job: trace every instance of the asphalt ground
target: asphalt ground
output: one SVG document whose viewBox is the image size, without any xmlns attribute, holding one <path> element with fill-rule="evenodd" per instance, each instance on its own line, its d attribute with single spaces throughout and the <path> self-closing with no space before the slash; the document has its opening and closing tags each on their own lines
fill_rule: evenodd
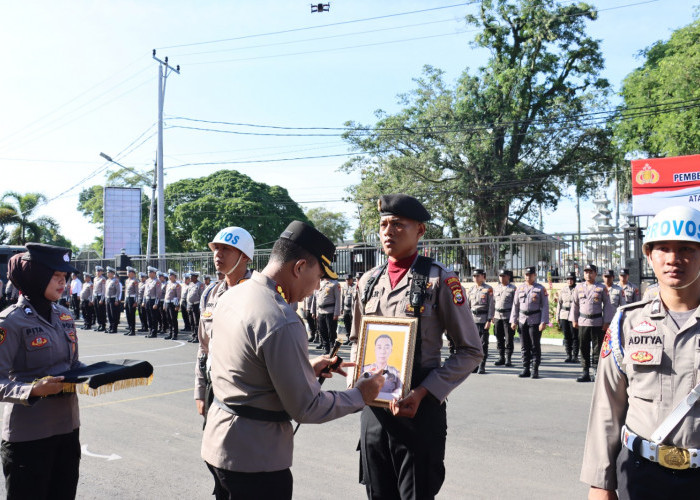
<svg viewBox="0 0 700 500">
<path fill-rule="evenodd" d="M 538 380 L 517 378 L 520 368 L 494 367 L 493 344 L 485 375 L 471 375 L 448 399 L 448 431 L 446 455 L 446 479 L 438 499 L 556 499 L 585 498 L 588 487 L 578 481 L 592 385 L 575 383 L 580 367 L 565 363 L 561 345 L 543 345 L 543 359 Z M 78 329 L 80 358 L 85 363 L 128 358 L 147 360 L 156 368 L 151 386 L 128 389 L 93 397 L 80 395 L 82 459 L 77 497 L 83 499 L 210 499 L 213 481 L 200 456 L 202 420 L 196 412 L 193 396 L 193 373 L 197 346 L 188 342 L 127 336 L 88 331 Z M 359 415 L 355 414 L 321 425 L 302 425 L 295 438 L 294 479 L 294 499 L 365 499 L 364 487 L 358 484 L 358 457 Z M 336 376 L 325 383 L 324 390 L 344 390 L 344 380 Z M 349 348 L 342 347 L 341 356 L 349 357 Z M 310 345 L 310 356 L 321 354 Z M 520 360 L 516 344 L 515 364 Z M 4 494 L 4 485 L 0 484 L 0 493 Z"/>
</svg>

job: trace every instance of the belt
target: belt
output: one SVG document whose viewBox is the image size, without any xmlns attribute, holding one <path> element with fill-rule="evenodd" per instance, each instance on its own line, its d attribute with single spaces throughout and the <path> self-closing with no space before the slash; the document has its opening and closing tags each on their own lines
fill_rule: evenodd
<svg viewBox="0 0 700 500">
<path fill-rule="evenodd" d="M 135 295 L 129 295 L 126 297 L 130 298 L 134 298 L 137 296 Z"/>
<path fill-rule="evenodd" d="M 502 313 L 507 313 L 511 312 L 511 309 L 497 309 L 497 312 Z"/>
<path fill-rule="evenodd" d="M 169 304 L 173 301 L 170 300 L 164 300 L 164 304 Z"/>
<path fill-rule="evenodd" d="M 474 314 L 483 314 L 488 312 L 488 309 L 484 308 L 480 308 L 482 309 L 473 309 L 470 311 Z"/>
<path fill-rule="evenodd" d="M 521 314 L 528 316 L 536 314 L 539 314 L 543 311 L 539 310 L 535 310 L 537 311 L 520 311 Z"/>
<path fill-rule="evenodd" d="M 255 420 L 277 422 L 287 422 L 292 419 L 286 411 L 276 411 L 259 408 L 246 405 L 240 405 L 226 404 L 214 396 L 213 402 L 220 408 L 230 414 Z"/>
<path fill-rule="evenodd" d="M 570 309 L 570 307 L 562 307 L 561 310 L 565 311 L 569 311 Z"/>
<path fill-rule="evenodd" d="M 604 314 L 600 313 L 591 315 L 580 313 L 579 316 L 586 319 L 593 319 L 602 318 Z"/>
<path fill-rule="evenodd" d="M 648 441 L 633 433 L 624 425 L 621 432 L 621 441 L 623 445 L 633 452 L 641 456 L 666 468 L 680 470 L 692 468 L 697 469 L 700 465 L 700 458 L 699 449 L 685 449 L 667 445 L 661 445 Z"/>
</svg>

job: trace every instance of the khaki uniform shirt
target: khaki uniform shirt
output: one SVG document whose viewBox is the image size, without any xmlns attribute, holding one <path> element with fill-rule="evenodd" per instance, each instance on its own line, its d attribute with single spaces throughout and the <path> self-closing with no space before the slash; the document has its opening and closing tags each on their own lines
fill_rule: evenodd
<svg viewBox="0 0 700 500">
<path fill-rule="evenodd" d="M 576 286 L 570 287 L 567 285 L 559 290 L 559 294 L 557 302 L 556 316 L 558 320 L 569 320 L 569 317 L 573 298 L 573 294 Z"/>
<path fill-rule="evenodd" d="M 165 286 L 164 301 L 168 303 L 172 303 L 176 306 L 178 306 L 180 302 L 181 298 L 181 287 L 180 283 L 168 281 L 167 285 Z"/>
<path fill-rule="evenodd" d="M 93 288 L 94 286 L 92 282 L 85 282 L 82 287 L 80 295 L 80 299 L 85 301 L 92 302 L 93 300 Z"/>
<path fill-rule="evenodd" d="M 144 302 L 144 296 L 146 284 L 146 282 L 144 281 L 139 280 L 138 287 L 137 300 L 138 304 Z"/>
<path fill-rule="evenodd" d="M 578 323 L 578 326 L 601 326 L 604 324 L 609 324 L 615 312 L 615 308 L 611 307 L 609 296 L 606 286 L 600 282 L 590 284 L 584 282 L 576 285 L 573 295 L 572 304 L 569 316 L 570 321 Z M 582 315 L 600 315 L 595 318 L 587 318 Z"/>
<path fill-rule="evenodd" d="M 655 430 L 700 380 L 700 308 L 678 329 L 658 298 L 625 306 L 618 311 L 622 317 L 620 343 L 624 352 L 621 367 L 617 367 L 615 356 L 611 349 L 610 337 L 617 334 L 618 317 L 616 316 L 603 343 L 593 395 L 580 480 L 588 484 L 605 489 L 617 488 L 616 459 L 621 447 L 621 428 L 623 424 L 640 437 L 649 440 Z M 700 404 L 696 403 L 662 443 L 684 448 L 700 448 Z"/>
<path fill-rule="evenodd" d="M 17 300 L 19 296 L 19 291 L 9 279 L 6 285 L 5 292 L 7 300 Z"/>
<path fill-rule="evenodd" d="M 659 288 L 658 283 L 651 283 L 646 289 L 643 296 L 642 300 L 645 301 L 651 300 L 657 297 L 658 297 L 659 292 Z"/>
<path fill-rule="evenodd" d="M 41 439 L 56 435 L 69 433 L 80 426 L 78 400 L 76 393 L 62 393 L 54 397 L 42 398 L 29 396 L 34 380 L 83 366 L 78 359 L 78 342 L 73 317 L 68 309 L 58 305 L 52 305 L 51 323 L 38 314 L 23 295 L 16 304 L 9 307 L 0 313 L 0 400 L 5 403 L 3 419 L 2 440 L 17 442 Z"/>
<path fill-rule="evenodd" d="M 305 316 L 309 314 L 313 314 L 313 312 L 315 309 L 315 300 L 316 296 L 315 293 L 314 293 L 304 299 L 302 304 L 303 313 Z"/>
<path fill-rule="evenodd" d="M 144 296 L 143 298 L 144 302 L 151 300 L 158 300 L 161 290 L 161 284 L 158 278 L 153 279 L 149 277 L 145 282 L 144 291 Z"/>
<path fill-rule="evenodd" d="M 120 297 L 119 281 L 117 277 L 107 280 L 105 296 L 107 298 L 116 298 L 118 301 Z"/>
<path fill-rule="evenodd" d="M 184 281 L 182 285 L 181 298 L 181 303 L 186 307 L 188 299 L 189 289 L 189 284 L 185 284 Z"/>
<path fill-rule="evenodd" d="M 629 282 L 624 286 L 619 282 L 616 284 L 621 287 L 624 293 L 627 305 L 641 300 L 641 295 L 639 287 Z"/>
<path fill-rule="evenodd" d="M 316 297 L 315 304 L 314 314 L 331 314 L 335 317 L 340 316 L 342 303 L 341 300 L 341 291 L 340 286 L 336 280 L 321 280 L 320 287 L 315 293 Z"/>
<path fill-rule="evenodd" d="M 612 309 L 614 311 L 619 307 L 627 303 L 623 289 L 617 285 L 613 284 L 610 288 L 607 289 L 608 293 L 609 302 Z"/>
<path fill-rule="evenodd" d="M 189 305 L 199 304 L 200 302 L 202 293 L 204 289 L 204 284 L 201 282 L 196 282 L 196 283 L 192 281 L 189 285 L 188 288 L 187 300 Z"/>
<path fill-rule="evenodd" d="M 102 276 L 98 276 L 94 278 L 94 295 L 97 296 L 104 297 L 105 293 L 106 282 L 107 280 L 103 274 Z"/>
<path fill-rule="evenodd" d="M 159 294 L 158 296 L 159 302 L 161 305 L 165 298 L 166 288 L 169 281 L 169 280 L 162 281 L 161 279 L 160 284 Z"/>
<path fill-rule="evenodd" d="M 354 302 L 356 291 L 357 284 L 353 282 L 353 285 L 349 286 L 346 283 L 341 286 L 341 294 L 342 314 L 352 314 L 354 307 Z"/>
<path fill-rule="evenodd" d="M 505 286 L 498 282 L 494 289 L 494 319 L 504 320 L 509 321 L 512 309 L 516 288 L 516 286 L 511 283 Z"/>
<path fill-rule="evenodd" d="M 537 325 L 549 322 L 549 304 L 548 293 L 546 289 L 542 284 L 535 282 L 532 286 L 525 283 L 518 286 L 515 293 L 510 319 L 511 324 L 520 324 Z"/>
<path fill-rule="evenodd" d="M 479 286 L 475 284 L 467 291 L 467 302 L 471 310 L 475 322 L 481 324 L 485 323 L 493 319 L 495 310 L 495 305 L 493 292 L 493 288 L 489 285 L 485 283 Z"/>
<path fill-rule="evenodd" d="M 136 278 L 132 279 L 127 277 L 124 288 L 125 290 L 125 299 L 129 297 L 138 298 L 140 281 Z"/>
<path fill-rule="evenodd" d="M 276 290 L 277 284 L 262 273 L 254 273 L 252 278 L 226 292 L 217 302 L 212 328 L 216 333 L 216 348 L 211 350 L 211 375 L 214 394 L 221 401 L 232 404 L 240 404 L 273 411 L 286 411 L 295 421 L 305 423 L 322 423 L 360 410 L 364 405 L 360 391 L 354 388 L 344 392 L 322 391 L 309 361 L 306 331 L 300 318 Z M 214 404 L 209 409 L 202 442 L 202 458 L 213 466 L 231 471 L 248 472 L 263 472 L 284 470 L 292 465 L 293 431 L 291 422 L 268 422 L 231 415 Z"/>
<path fill-rule="evenodd" d="M 430 269 L 421 319 L 421 368 L 432 370 L 420 384 L 442 403 L 453 389 L 463 382 L 483 358 L 481 343 L 474 320 L 465 298 L 465 293 L 455 273 L 446 269 L 442 263 L 434 261 Z M 351 361 L 357 362 L 357 346 L 363 316 L 398 317 L 414 317 L 409 298 L 410 288 L 413 272 L 412 267 L 392 290 L 388 273 L 384 272 L 378 279 L 367 304 L 362 304 L 362 297 L 370 277 L 381 269 L 380 266 L 364 274 L 359 281 L 356 294 L 352 331 L 350 337 L 352 344 Z M 453 340 L 456 350 L 443 363 L 441 357 L 441 349 L 443 345 L 443 332 Z M 354 370 L 348 369 L 348 378 L 352 380 Z"/>
</svg>

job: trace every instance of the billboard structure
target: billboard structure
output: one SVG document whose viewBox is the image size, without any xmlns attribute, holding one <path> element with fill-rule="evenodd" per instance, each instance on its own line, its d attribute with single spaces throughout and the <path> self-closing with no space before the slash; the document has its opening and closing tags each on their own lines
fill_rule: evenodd
<svg viewBox="0 0 700 500">
<path fill-rule="evenodd" d="M 110 258 L 120 254 L 123 248 L 129 255 L 141 255 L 141 188 L 111 187 L 104 187 L 104 211 L 103 258 Z"/>
<path fill-rule="evenodd" d="M 633 216 L 654 215 L 666 207 L 677 205 L 686 205 L 700 210 L 700 155 L 650 159 L 632 160 L 632 176 Z"/>
</svg>

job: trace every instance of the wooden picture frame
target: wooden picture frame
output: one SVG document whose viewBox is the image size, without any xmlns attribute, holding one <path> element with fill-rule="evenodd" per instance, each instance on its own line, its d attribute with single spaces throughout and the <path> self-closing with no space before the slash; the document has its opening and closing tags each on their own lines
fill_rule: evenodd
<svg viewBox="0 0 700 500">
<path fill-rule="evenodd" d="M 361 324 L 361 330 L 358 338 L 357 365 L 354 371 L 353 386 L 357 383 L 358 379 L 371 370 L 381 369 L 385 370 L 385 385 L 377 398 L 369 405 L 381 407 L 388 407 L 391 400 L 406 397 L 410 389 L 416 338 L 418 318 L 363 316 Z"/>
</svg>

